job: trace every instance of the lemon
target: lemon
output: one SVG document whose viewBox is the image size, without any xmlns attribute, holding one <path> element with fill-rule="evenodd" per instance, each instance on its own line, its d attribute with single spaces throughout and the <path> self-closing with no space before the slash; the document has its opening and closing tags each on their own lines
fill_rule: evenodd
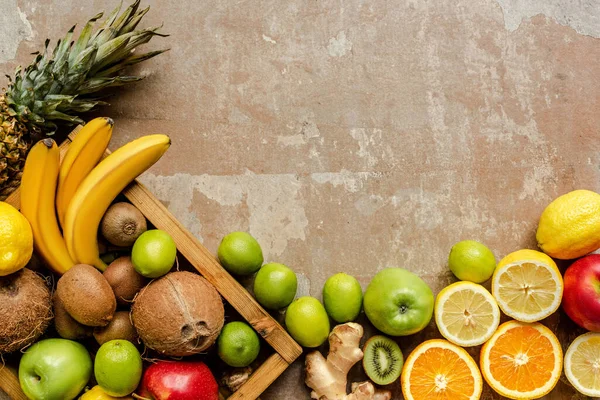
<svg viewBox="0 0 600 400">
<path fill-rule="evenodd" d="M 496 299 L 501 310 L 507 315 L 519 321 L 526 322 L 535 322 L 547 317 L 556 311 L 560 305 L 564 287 L 561 274 L 553 260 L 546 254 L 534 250 L 524 249 L 509 254 L 499 262 L 492 278 L 492 294 Z"/>
<path fill-rule="evenodd" d="M 4 276 L 15 272 L 25 267 L 31 258 L 33 251 L 33 238 L 31 226 L 28 221 L 16 208 L 5 202 L 0 202 L 0 255 L 0 276 Z"/>
<path fill-rule="evenodd" d="M 490 339 L 498 327 L 500 320 L 500 312 L 497 302 L 487 289 L 480 285 L 466 281 L 461 281 L 448 286 L 439 293 L 435 302 L 435 320 L 440 332 L 446 339 L 455 344 L 463 347 L 478 346 Z"/>
<path fill-rule="evenodd" d="M 116 397 L 126 396 L 132 393 L 137 387 L 141 379 L 142 373 L 142 361 L 140 353 L 132 343 L 126 340 L 112 340 L 103 344 L 97 352 L 94 363 L 94 371 L 96 380 L 101 389 L 107 394 Z"/>
<path fill-rule="evenodd" d="M 217 340 L 218 355 L 228 365 L 234 367 L 245 367 L 251 364 L 258 356 L 260 349 L 260 342 L 257 334 L 252 327 L 245 323 L 239 321 L 235 321 L 226 324 L 223 328 Z"/>
<path fill-rule="evenodd" d="M 285 324 L 288 331 L 293 338 L 302 346 L 312 348 L 317 347 L 324 343 L 328 337 L 330 329 L 329 319 L 324 307 L 316 298 L 305 296 L 297 299 L 287 308 L 285 319 Z"/>
<path fill-rule="evenodd" d="M 231 273 L 239 275 L 251 275 L 260 269 L 263 262 L 263 255 L 261 247 L 254 237 L 245 232 L 232 232 L 224 237 L 221 242 L 218 249 L 218 258 L 223 267 Z"/>
<path fill-rule="evenodd" d="M 465 240 L 455 244 L 451 249 L 448 261 L 449 268 L 458 279 L 479 283 L 485 282 L 491 277 L 496 267 L 496 263 L 494 255 L 490 249 L 481 243 L 471 240 Z"/>
<path fill-rule="evenodd" d="M 538 245 L 544 252 L 552 257 L 560 259 L 570 259 L 577 258 L 600 248 L 600 194 L 587 190 L 575 190 L 557 198 L 548 205 L 541 215 L 536 235 Z"/>
<path fill-rule="evenodd" d="M 564 361 L 564 368 L 565 374 L 570 383 L 583 395 L 596 398 L 600 396 L 600 370 L 598 367 L 600 364 L 600 333 L 593 333 L 589 332 L 579 336 L 573 341 L 566 351 Z"/>
</svg>

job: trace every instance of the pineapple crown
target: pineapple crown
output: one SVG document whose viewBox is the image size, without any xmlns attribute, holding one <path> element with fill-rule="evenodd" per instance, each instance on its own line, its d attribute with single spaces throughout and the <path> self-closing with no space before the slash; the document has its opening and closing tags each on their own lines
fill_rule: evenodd
<svg viewBox="0 0 600 400">
<path fill-rule="evenodd" d="M 84 122 L 77 114 L 93 110 L 96 106 L 108 104 L 100 99 L 106 96 L 96 92 L 106 88 L 120 86 L 141 80 L 142 76 L 123 75 L 123 70 L 127 67 L 143 61 L 162 53 L 167 50 L 153 51 L 137 55 L 133 53 L 137 47 L 148 42 L 155 36 L 169 36 L 158 32 L 161 27 L 135 30 L 150 7 L 138 11 L 140 1 L 137 0 L 120 14 L 122 3 L 111 12 L 98 29 L 93 33 L 94 24 L 103 17 L 103 13 L 99 13 L 87 22 L 76 41 L 71 41 L 76 26 L 71 28 L 63 39 L 59 40 L 51 54 L 48 48 L 50 40 L 46 39 L 43 53 L 35 52 L 35 61 L 23 71 L 19 66 L 16 71 L 14 79 L 7 75 L 10 81 L 8 89 L 4 96 L 10 115 L 16 117 L 28 126 L 31 136 L 52 135 L 57 130 L 57 122 L 62 121 L 68 124 L 80 124 Z"/>
</svg>

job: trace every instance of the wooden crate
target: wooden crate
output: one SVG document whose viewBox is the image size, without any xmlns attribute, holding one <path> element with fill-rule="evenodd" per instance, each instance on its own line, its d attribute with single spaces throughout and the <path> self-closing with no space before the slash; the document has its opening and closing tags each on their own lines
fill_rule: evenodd
<svg viewBox="0 0 600 400">
<path fill-rule="evenodd" d="M 247 382 L 228 398 L 232 400 L 255 399 L 301 355 L 302 349 L 276 320 L 261 307 L 247 290 L 243 287 L 223 268 L 215 257 L 184 227 L 150 191 L 135 180 L 123 192 L 129 201 L 138 208 L 155 227 L 169 233 L 173 238 L 179 251 L 201 275 L 214 285 L 223 298 L 259 333 L 274 351 L 259 368 L 255 370 Z M 28 400 L 21 390 L 14 370 L 7 368 L 0 368 L 0 387 L 14 400 Z M 20 208 L 20 194 L 18 189 L 5 201 L 16 207 Z M 59 146 L 63 157 L 71 141 L 68 139 Z M 82 127 L 77 127 L 69 136 L 71 140 Z M 111 153 L 107 150 L 105 156 Z"/>
</svg>

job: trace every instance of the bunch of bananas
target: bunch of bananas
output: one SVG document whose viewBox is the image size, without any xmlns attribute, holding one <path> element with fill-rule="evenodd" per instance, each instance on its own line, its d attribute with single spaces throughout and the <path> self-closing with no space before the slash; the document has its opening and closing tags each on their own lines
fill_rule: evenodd
<svg viewBox="0 0 600 400">
<path fill-rule="evenodd" d="M 98 226 L 105 212 L 117 195 L 140 174 L 157 162 L 170 146 L 169 136 L 160 134 L 144 136 L 129 143 L 102 159 L 112 135 L 113 121 L 109 118 L 96 118 L 85 125 L 72 142 L 61 163 L 59 149 L 53 139 L 44 139 L 33 146 L 26 160 L 21 183 L 21 211 L 31 224 L 36 251 L 56 273 L 62 274 L 77 263 L 90 264 L 103 271 L 107 267 L 100 257 L 97 239 Z"/>
</svg>

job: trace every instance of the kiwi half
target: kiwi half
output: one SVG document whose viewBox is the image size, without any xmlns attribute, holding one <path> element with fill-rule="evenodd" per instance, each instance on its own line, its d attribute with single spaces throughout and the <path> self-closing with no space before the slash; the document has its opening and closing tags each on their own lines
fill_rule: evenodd
<svg viewBox="0 0 600 400">
<path fill-rule="evenodd" d="M 395 341 L 385 336 L 378 335 L 372 337 L 365 343 L 364 348 L 363 367 L 368 377 L 375 383 L 379 385 L 387 385 L 392 383 L 398 379 L 401 373 L 404 362 L 402 351 Z"/>
</svg>

